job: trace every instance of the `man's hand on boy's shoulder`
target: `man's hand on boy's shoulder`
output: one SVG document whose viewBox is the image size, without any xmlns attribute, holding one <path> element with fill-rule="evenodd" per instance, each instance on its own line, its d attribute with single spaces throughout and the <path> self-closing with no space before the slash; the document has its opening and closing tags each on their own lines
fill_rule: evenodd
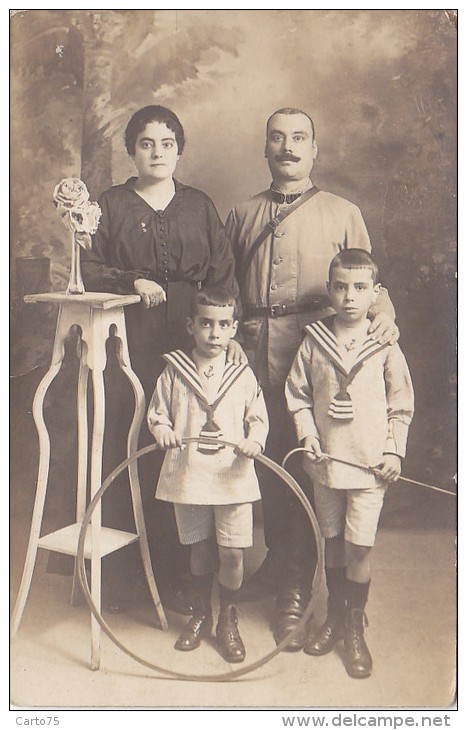
<svg viewBox="0 0 467 730">
<path fill-rule="evenodd" d="M 401 457 L 395 454 L 384 454 L 382 462 L 373 470 L 376 475 L 389 482 L 397 481 L 401 472 Z"/>
<path fill-rule="evenodd" d="M 237 445 L 235 451 L 241 454 L 250 458 L 254 458 L 261 454 L 262 450 L 262 446 L 258 442 L 245 438 L 243 438 Z"/>
<path fill-rule="evenodd" d="M 236 339 L 231 339 L 227 347 L 227 361 L 231 362 L 235 365 L 242 365 L 248 362 L 248 359 L 240 343 Z"/>
<path fill-rule="evenodd" d="M 176 434 L 170 426 L 161 424 L 153 427 L 151 430 L 157 444 L 160 448 L 167 449 L 181 447 L 182 445 L 182 440 L 180 436 Z"/>
<path fill-rule="evenodd" d="M 399 329 L 394 321 L 388 313 L 381 311 L 376 313 L 368 329 L 368 333 L 374 341 L 378 342 L 382 345 L 388 344 L 392 345 L 396 343 L 400 335 Z"/>
</svg>

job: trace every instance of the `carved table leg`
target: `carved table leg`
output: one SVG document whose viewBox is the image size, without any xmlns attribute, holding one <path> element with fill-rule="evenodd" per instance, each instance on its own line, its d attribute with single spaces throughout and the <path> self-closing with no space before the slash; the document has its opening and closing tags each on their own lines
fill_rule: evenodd
<svg viewBox="0 0 467 730">
<path fill-rule="evenodd" d="M 92 372 L 94 399 L 94 408 L 93 429 L 91 449 L 91 499 L 100 487 L 102 480 L 102 458 L 105 415 L 103 368 L 97 367 L 95 363 Z M 101 611 L 101 553 L 100 538 L 102 511 L 100 501 L 91 518 L 91 538 L 92 542 L 91 557 L 91 594 L 94 604 L 99 612 Z M 93 615 L 91 621 L 91 669 L 98 669 L 100 661 L 100 627 Z"/>
<path fill-rule="evenodd" d="M 31 584 L 37 553 L 42 521 L 47 487 L 50 463 L 50 440 L 43 414 L 43 406 L 45 397 L 49 387 L 60 370 L 64 355 L 63 344 L 64 338 L 56 342 L 51 366 L 41 381 L 36 392 L 33 403 L 33 416 L 39 439 L 39 465 L 37 485 L 30 533 L 24 569 L 11 623 L 11 636 L 15 635 L 20 623 Z"/>
<path fill-rule="evenodd" d="M 164 631 L 168 629 L 167 621 L 157 588 L 152 567 L 145 525 L 137 462 L 133 461 L 128 467 L 130 484 L 136 528 L 138 534 L 142 561 L 148 585 L 161 627 Z M 117 349 L 117 353 L 120 366 L 132 385 L 135 398 L 135 411 L 129 431 L 127 443 L 127 452 L 129 457 L 138 450 L 138 439 L 142 422 L 145 415 L 145 398 L 142 385 L 131 367 L 127 344 L 119 338 L 119 345 Z"/>
<path fill-rule="evenodd" d="M 87 365 L 86 356 L 87 345 L 81 340 L 78 344 L 78 355 L 80 359 L 77 393 L 78 442 L 77 498 L 76 518 L 78 522 L 82 522 L 86 509 L 86 500 L 88 457 L 88 423 L 87 400 L 87 391 L 89 371 L 89 366 Z M 79 583 L 77 562 L 75 558 L 74 572 L 71 601 L 73 606 L 84 604 L 85 600 Z"/>
</svg>

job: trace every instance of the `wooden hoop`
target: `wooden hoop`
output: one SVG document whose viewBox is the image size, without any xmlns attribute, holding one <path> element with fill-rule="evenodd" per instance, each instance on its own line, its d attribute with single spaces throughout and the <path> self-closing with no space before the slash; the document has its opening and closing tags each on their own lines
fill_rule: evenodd
<svg viewBox="0 0 467 730">
<path fill-rule="evenodd" d="M 85 599 L 93 615 L 105 633 L 118 648 L 143 666 L 178 680 L 207 682 L 230 681 L 248 673 L 264 665 L 282 651 L 296 634 L 305 626 L 311 616 L 317 600 L 324 567 L 324 553 L 319 525 L 315 514 L 303 490 L 288 472 L 266 456 L 260 455 L 254 458 L 279 476 L 298 498 L 306 513 L 314 533 L 317 550 L 316 582 L 309 602 L 303 615 L 294 629 L 272 651 L 253 663 L 233 671 L 214 675 L 197 675 L 181 673 L 161 667 L 142 658 L 126 647 L 114 634 L 94 604 L 89 588 L 85 567 L 84 548 L 86 535 L 94 510 L 104 494 L 117 477 L 134 461 L 158 448 L 157 444 L 152 444 L 139 450 L 118 465 L 109 475 L 91 501 L 84 516 L 79 536 L 77 556 L 78 575 Z M 235 444 L 224 440 L 205 438 L 185 438 L 181 440 L 185 444 L 193 442 L 211 444 L 221 444 L 235 448 Z"/>
</svg>

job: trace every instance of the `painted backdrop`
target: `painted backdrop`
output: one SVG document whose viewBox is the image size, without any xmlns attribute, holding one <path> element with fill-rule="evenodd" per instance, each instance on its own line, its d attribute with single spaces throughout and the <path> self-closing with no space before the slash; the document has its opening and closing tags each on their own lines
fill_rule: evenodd
<svg viewBox="0 0 467 730">
<path fill-rule="evenodd" d="M 32 10 L 16 12 L 11 21 L 11 174 L 12 370 L 18 377 L 49 361 L 54 314 L 42 308 L 39 318 L 21 304 L 21 294 L 41 288 L 64 289 L 68 279 L 69 255 L 67 235 L 52 205 L 52 190 L 61 177 L 80 176 L 86 181 L 93 199 L 112 183 L 122 182 L 134 172 L 123 146 L 123 132 L 131 112 L 149 103 L 169 105 L 180 117 L 186 130 L 187 144 L 176 177 L 209 193 L 224 220 L 231 206 L 270 185 L 264 153 L 264 121 L 277 107 L 290 106 L 304 108 L 315 120 L 319 154 L 313 177 L 319 187 L 347 197 L 361 208 L 398 316 L 402 344 L 414 377 L 418 412 L 412 429 L 407 470 L 421 481 L 434 481 L 452 489 L 455 468 L 456 142 L 456 20 L 453 11 L 437 10 L 101 10 Z"/>
</svg>

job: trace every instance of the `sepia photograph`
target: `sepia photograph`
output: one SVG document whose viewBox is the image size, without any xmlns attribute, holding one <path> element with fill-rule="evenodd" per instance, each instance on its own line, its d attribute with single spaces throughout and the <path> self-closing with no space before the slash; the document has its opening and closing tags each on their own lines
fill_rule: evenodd
<svg viewBox="0 0 467 730">
<path fill-rule="evenodd" d="M 31 9 L 9 11 L 10 151 L 10 485 L 9 490 L 10 708 L 16 710 L 265 710 L 278 712 L 279 725 L 303 724 L 311 714 L 324 724 L 347 724 L 341 710 L 369 711 L 429 716 L 444 725 L 458 698 L 457 553 L 457 201 L 458 10 L 405 9 Z"/>
</svg>

